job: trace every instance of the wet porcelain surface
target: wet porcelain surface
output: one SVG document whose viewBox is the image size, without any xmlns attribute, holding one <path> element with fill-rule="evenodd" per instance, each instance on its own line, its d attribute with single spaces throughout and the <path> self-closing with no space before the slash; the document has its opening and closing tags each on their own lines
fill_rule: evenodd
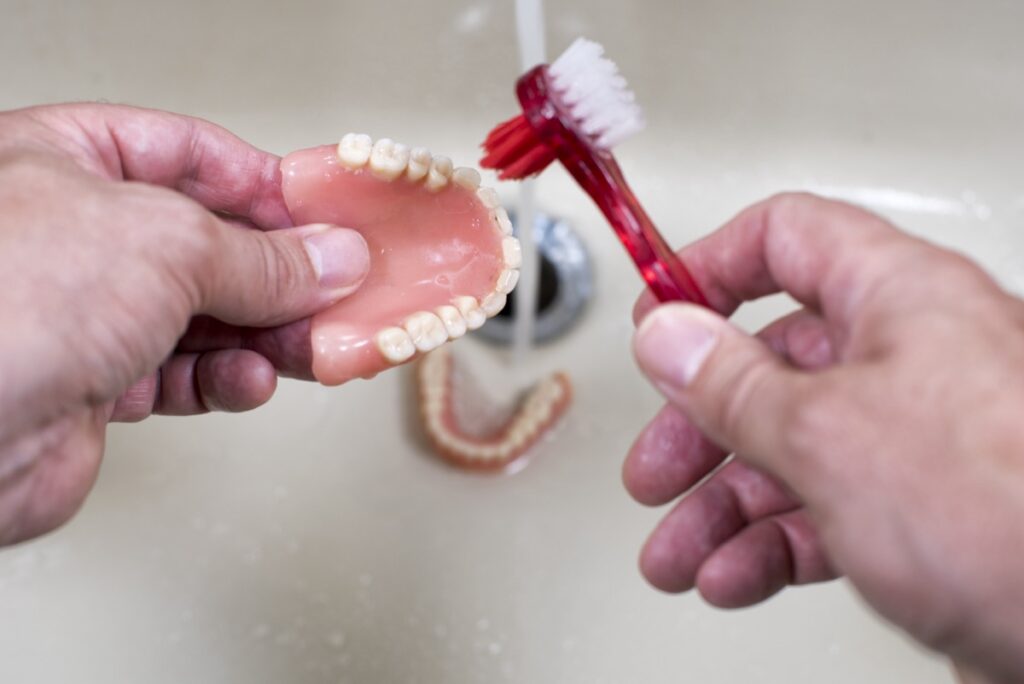
<svg viewBox="0 0 1024 684">
<path fill-rule="evenodd" d="M 571 372 L 578 398 L 565 425 L 536 450 L 528 467 L 510 477 L 488 477 L 456 471 L 431 457 L 412 428 L 409 377 L 401 370 L 334 389 L 285 381 L 273 403 L 249 415 L 150 420 L 140 425 L 113 427 L 100 481 L 81 514 L 67 527 L 40 541 L 0 551 L 0 677 L 3 681 L 474 682 L 949 682 L 944 663 L 920 651 L 876 620 L 842 583 L 788 591 L 756 610 L 720 613 L 693 596 L 665 597 L 645 586 L 634 565 L 638 547 L 660 513 L 631 503 L 619 483 L 620 461 L 635 432 L 660 404 L 628 357 L 629 309 L 640 282 L 597 212 L 557 168 L 538 183 L 541 208 L 571 221 L 586 237 L 596 263 L 597 293 L 589 314 L 570 336 L 536 353 L 512 374 L 507 358 L 470 339 L 455 348 L 491 383 L 507 392 L 559 367 Z M 1024 101 L 1017 79 L 1024 55 L 1019 36 L 1024 7 L 1014 2 L 806 2 L 744 3 L 565 1 L 549 7 L 549 46 L 556 52 L 580 32 L 604 42 L 644 104 L 651 127 L 618 152 L 631 183 L 669 240 L 681 245 L 715 226 L 746 203 L 782 189 L 813 189 L 866 203 L 918 233 L 962 250 L 988 265 L 1011 289 L 1024 290 L 1024 196 L 1019 169 Z M 240 2 L 135 3 L 109 0 L 81 3 L 7 1 L 0 24 L 0 108 L 69 99 L 103 99 L 171 109 L 211 118 L 264 147 L 283 154 L 355 130 L 421 143 L 470 164 L 487 129 L 515 111 L 510 89 L 518 71 L 508 2 L 364 3 L 306 0 L 288 5 Z M 753 329 L 789 307 L 783 298 L 744 308 L 737 320 Z"/>
</svg>

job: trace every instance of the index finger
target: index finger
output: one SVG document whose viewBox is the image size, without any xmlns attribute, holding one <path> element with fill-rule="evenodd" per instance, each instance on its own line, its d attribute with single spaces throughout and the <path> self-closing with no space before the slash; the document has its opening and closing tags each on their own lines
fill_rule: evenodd
<svg viewBox="0 0 1024 684">
<path fill-rule="evenodd" d="M 918 249 L 923 243 L 897 229 L 877 215 L 852 205 L 803 193 L 788 193 L 778 195 L 747 208 L 713 233 L 680 251 L 679 256 L 706 296 L 712 308 L 724 315 L 730 315 L 741 303 L 779 292 L 787 292 L 807 308 L 839 323 L 849 320 L 850 314 L 879 275 L 891 272 L 893 262 L 905 255 L 907 249 Z M 634 320 L 639 321 L 658 303 L 647 290 L 634 306 Z"/>
<path fill-rule="evenodd" d="M 155 110 L 124 106 L 99 104 L 75 104 L 39 108 L 36 114 L 45 120 L 72 124 L 82 135 L 81 144 L 71 153 L 80 158 L 85 153 L 94 169 L 112 178 L 149 183 L 176 189 L 212 210 L 246 218 L 258 227 L 266 229 L 289 227 L 292 223 L 282 196 L 279 157 L 255 148 L 222 127 L 201 119 Z"/>
</svg>

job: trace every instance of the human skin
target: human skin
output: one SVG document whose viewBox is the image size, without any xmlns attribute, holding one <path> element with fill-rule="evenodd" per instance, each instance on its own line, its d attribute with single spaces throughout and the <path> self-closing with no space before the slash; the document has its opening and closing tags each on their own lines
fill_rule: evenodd
<svg viewBox="0 0 1024 684">
<path fill-rule="evenodd" d="M 0 379 L 0 546 L 31 538 L 59 526 L 77 510 L 93 483 L 102 456 L 106 426 L 111 421 L 136 421 L 154 413 L 179 415 L 251 409 L 269 400 L 278 375 L 311 378 L 308 317 L 354 291 L 365 277 L 370 262 L 365 242 L 355 231 L 324 225 L 292 227 L 280 190 L 279 158 L 255 149 L 223 129 L 200 120 L 155 111 L 105 105 L 70 105 L 32 108 L 0 114 Z"/>
<path fill-rule="evenodd" d="M 964 681 L 1016 682 L 1024 680 L 1024 532 L 1024 384 L 1024 302 L 1009 294 L 968 259 L 905 234 L 877 216 L 848 205 L 807 195 L 782 195 L 749 208 L 714 233 L 679 253 L 719 314 L 681 303 L 657 307 L 647 295 L 637 303 L 634 351 L 640 367 L 669 401 L 636 441 L 623 466 L 626 487 L 638 501 L 652 506 L 678 501 L 650 536 L 641 554 L 641 570 L 654 586 L 673 593 L 696 588 L 710 603 L 727 608 L 760 603 L 787 585 L 817 582 L 843 575 L 881 615 L 961 664 Z M 750 337 L 723 319 L 743 302 L 781 291 L 789 293 L 803 308 Z"/>
</svg>

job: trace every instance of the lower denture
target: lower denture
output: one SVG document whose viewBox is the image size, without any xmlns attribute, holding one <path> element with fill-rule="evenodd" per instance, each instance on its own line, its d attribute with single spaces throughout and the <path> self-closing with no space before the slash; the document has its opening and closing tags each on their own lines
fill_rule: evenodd
<svg viewBox="0 0 1024 684">
<path fill-rule="evenodd" d="M 371 260 L 369 275 L 357 292 L 312 318 L 313 375 L 323 384 L 336 385 L 358 377 L 369 378 L 390 367 L 408 361 L 478 327 L 504 307 L 507 295 L 518 281 L 519 245 L 511 233 L 511 225 L 493 190 L 479 187 L 480 175 L 471 168 L 454 168 L 447 158 L 435 157 L 423 148 L 410 149 L 385 138 L 374 143 L 366 136 L 349 134 L 336 146 L 323 146 L 291 153 L 281 162 L 283 194 L 294 224 L 328 223 L 358 230 L 369 245 Z"/>
<path fill-rule="evenodd" d="M 455 369 L 451 352 L 445 347 L 425 356 L 417 366 L 416 379 L 419 411 L 425 433 L 436 452 L 446 460 L 460 467 L 481 470 L 501 470 L 520 460 L 539 440 L 559 422 L 571 404 L 573 391 L 570 380 L 564 373 L 556 373 L 536 383 L 524 396 L 513 413 L 489 434 L 470 434 L 459 421 L 456 408 L 457 394 L 454 381 Z"/>
</svg>

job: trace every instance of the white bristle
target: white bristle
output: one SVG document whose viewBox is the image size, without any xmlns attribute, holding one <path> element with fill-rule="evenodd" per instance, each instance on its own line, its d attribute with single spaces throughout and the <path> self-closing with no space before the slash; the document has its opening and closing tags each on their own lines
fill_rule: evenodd
<svg viewBox="0 0 1024 684">
<path fill-rule="evenodd" d="M 610 149 L 644 128 L 645 123 L 642 111 L 627 83 L 615 64 L 604 56 L 604 49 L 600 44 L 579 37 L 549 68 L 548 74 L 560 100 L 567 105 L 578 127 L 600 148 Z"/>
</svg>

